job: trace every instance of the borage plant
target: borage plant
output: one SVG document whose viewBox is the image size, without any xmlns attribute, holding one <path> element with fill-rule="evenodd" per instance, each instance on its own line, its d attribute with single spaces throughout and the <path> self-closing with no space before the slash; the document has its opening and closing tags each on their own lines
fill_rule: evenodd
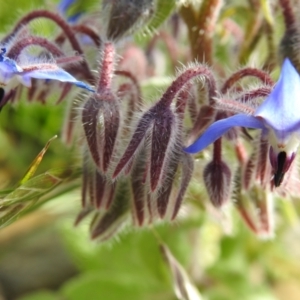
<svg viewBox="0 0 300 300">
<path fill-rule="evenodd" d="M 90 229 L 92 238 L 102 241 L 110 238 L 129 222 L 138 227 L 146 226 L 162 221 L 185 220 L 199 204 L 222 214 L 228 207 L 235 206 L 250 229 L 259 236 L 268 237 L 274 236 L 273 206 L 275 197 L 291 198 L 298 195 L 299 185 L 296 154 L 299 143 L 299 126 L 300 116 L 297 110 L 297 103 L 300 92 L 299 57 L 296 46 L 299 35 L 298 22 L 289 1 L 281 0 L 258 18 L 252 14 L 253 26 L 244 34 L 238 19 L 228 17 L 228 9 L 222 1 L 202 1 L 201 5 L 178 2 L 178 11 L 169 21 L 170 29 L 154 34 L 175 7 L 175 0 L 163 5 L 163 1 L 143 0 L 103 0 L 99 14 L 90 14 L 78 11 L 66 19 L 63 15 L 74 1 L 63 1 L 59 7 L 59 13 L 48 10 L 35 10 L 24 15 L 1 41 L 0 67 L 1 107 L 22 98 L 35 99 L 46 102 L 59 81 L 59 103 L 66 99 L 70 104 L 62 134 L 66 143 L 81 149 L 83 166 L 67 179 L 64 172 L 52 176 L 63 177 L 59 185 L 82 176 L 82 208 L 75 221 L 77 225 L 90 214 L 93 214 Z M 56 187 L 57 183 L 51 185 L 51 178 L 41 177 L 50 188 L 32 196 L 24 192 L 27 186 L 34 187 L 36 177 L 31 178 L 34 172 L 30 171 L 17 189 L 2 197 L 3 217 L 13 216 L 14 207 L 19 207 L 18 213 L 29 205 L 47 197 L 49 191 Z M 173 80 L 160 97 L 150 105 L 143 93 L 152 77 L 157 78 L 160 65 L 158 61 L 161 56 L 177 70 Z M 30 25 L 34 20 L 47 19 L 57 26 L 56 36 L 51 40 L 35 35 Z M 274 24 L 270 20 L 278 5 L 282 10 L 286 28 L 277 55 L 274 37 Z M 261 36 L 267 36 L 268 52 L 256 62 L 263 68 L 245 67 L 237 69 L 241 64 L 247 64 Z M 152 34 L 143 41 L 148 44 L 145 51 L 129 38 L 139 27 Z M 229 43 L 214 41 L 213 36 L 233 36 Z M 277 66 L 282 71 L 276 84 L 270 74 Z M 154 46 L 160 38 L 168 49 L 158 52 Z M 248 1 L 255 12 L 260 11 L 260 4 Z M 186 42 L 183 20 L 188 29 L 189 49 Z M 26 195 L 11 201 L 17 190 Z M 228 66 L 235 70 L 229 78 L 225 73 Z M 71 92 L 72 84 L 84 89 Z M 187 66 L 178 68 L 178 61 L 183 61 Z M 213 148 L 212 154 L 206 149 L 211 143 Z M 27 94 L 22 90 L 23 85 L 29 88 Z M 222 23 L 224 32 L 217 26 Z M 71 50 L 77 54 L 67 55 Z"/>
<path fill-rule="evenodd" d="M 250 20 L 247 26 L 236 16 L 231 17 L 230 9 L 239 10 L 234 1 L 225 7 L 223 0 L 204 0 L 199 4 L 186 1 L 177 1 L 149 0 L 104 0 L 88 8 L 78 1 L 62 1 L 56 10 L 34 10 L 24 15 L 1 40 L 0 67 L 0 105 L 3 110 L 23 99 L 39 101 L 46 105 L 59 93 L 56 102 L 69 102 L 62 132 L 63 141 L 68 145 L 67 149 L 80 154 L 81 168 L 77 164 L 34 175 L 49 145 L 44 148 L 32 163 L 17 187 L 1 192 L 1 227 L 6 226 L 21 216 L 36 209 L 58 195 L 80 187 L 82 208 L 75 220 L 76 226 L 90 217 L 90 234 L 92 239 L 103 241 L 111 238 L 124 227 L 152 227 L 157 223 L 180 224 L 200 217 L 202 211 L 213 212 L 222 224 L 227 223 L 226 214 L 235 207 L 247 226 L 259 237 L 269 238 L 274 236 L 274 206 L 277 198 L 292 199 L 298 196 L 300 187 L 296 153 L 299 143 L 299 114 L 296 106 L 300 90 L 298 42 L 299 34 L 298 20 L 289 1 L 281 0 L 268 7 L 265 2 L 250 1 L 246 10 Z M 189 281 L 185 273 L 165 244 L 160 241 L 162 252 L 174 275 L 175 289 L 179 298 L 196 299 L 200 297 Z M 166 73 L 173 78 L 162 94 L 151 102 L 146 95 L 149 89 L 152 95 L 160 84 L 159 76 Z M 281 9 L 286 29 L 280 45 L 276 46 L 274 15 L 280 13 Z M 52 23 L 52 39 L 36 34 L 39 19 Z M 159 27 L 172 12 L 167 28 L 160 31 Z M 274 70 L 280 70 L 279 78 L 276 83 L 270 73 Z M 262 68 L 248 67 L 250 59 Z M 257 42 L 266 37 L 267 48 Z M 130 38 L 136 31 L 140 43 Z M 227 72 L 228 66 L 234 71 L 228 77 Z M 188 40 L 184 30 L 187 26 Z M 159 48 L 158 40 L 164 42 Z M 259 51 L 265 55 L 256 56 Z"/>
</svg>

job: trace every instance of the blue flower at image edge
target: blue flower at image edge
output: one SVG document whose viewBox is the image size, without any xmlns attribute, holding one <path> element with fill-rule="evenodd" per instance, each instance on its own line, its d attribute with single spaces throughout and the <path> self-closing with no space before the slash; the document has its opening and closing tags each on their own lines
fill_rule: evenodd
<svg viewBox="0 0 300 300">
<path fill-rule="evenodd" d="M 40 79 L 51 80 L 55 80 L 63 82 L 71 83 L 77 86 L 88 90 L 94 92 L 94 91 L 90 86 L 83 82 L 79 81 L 74 77 L 64 70 L 59 67 L 53 62 L 43 63 L 38 63 L 27 64 L 23 66 L 16 63 L 16 61 L 4 56 L 6 50 L 2 47 L 0 55 L 0 86 L 6 90 L 14 88 L 20 83 L 28 87 L 32 86 L 31 85 L 31 78 Z"/>
<path fill-rule="evenodd" d="M 184 149 L 188 153 L 196 153 L 202 150 L 219 138 L 231 128 L 235 126 L 250 128 L 262 129 L 270 144 L 270 148 L 269 155 L 274 175 L 274 182 L 275 186 L 279 186 L 283 179 L 284 174 L 289 168 L 295 156 L 300 141 L 299 137 L 300 125 L 300 77 L 290 60 L 286 58 L 283 63 L 281 73 L 278 81 L 273 90 L 263 103 L 258 107 L 253 115 L 242 114 L 238 114 L 228 118 L 217 121 L 210 126 L 192 145 Z"/>
</svg>

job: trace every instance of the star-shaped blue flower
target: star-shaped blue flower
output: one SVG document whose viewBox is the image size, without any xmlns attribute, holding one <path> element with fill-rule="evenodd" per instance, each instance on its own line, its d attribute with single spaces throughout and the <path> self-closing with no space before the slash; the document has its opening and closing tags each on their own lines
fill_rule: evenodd
<svg viewBox="0 0 300 300">
<path fill-rule="evenodd" d="M 270 148 L 269 155 L 274 175 L 273 181 L 275 186 L 280 186 L 284 175 L 289 168 L 294 158 L 300 142 L 300 104 L 299 100 L 300 96 L 300 77 L 290 60 L 286 58 L 283 63 L 280 77 L 272 92 L 260 106 L 258 107 L 253 115 L 239 114 L 233 116 L 213 123 L 195 142 L 184 150 L 189 153 L 195 153 L 201 151 L 219 138 L 231 128 L 235 126 L 241 126 L 241 127 L 262 129 L 270 144 Z"/>
<path fill-rule="evenodd" d="M 77 86 L 88 90 L 94 92 L 94 90 L 88 85 L 83 82 L 79 81 L 74 77 L 64 70 L 59 67 L 55 62 L 29 62 L 17 64 L 17 62 L 5 56 L 6 49 L 2 48 L 0 52 L 0 87 L 6 92 L 18 86 L 19 82 L 20 83 L 28 87 L 32 86 L 31 85 L 31 78 L 39 79 L 56 80 L 63 82 L 71 83 Z"/>
</svg>

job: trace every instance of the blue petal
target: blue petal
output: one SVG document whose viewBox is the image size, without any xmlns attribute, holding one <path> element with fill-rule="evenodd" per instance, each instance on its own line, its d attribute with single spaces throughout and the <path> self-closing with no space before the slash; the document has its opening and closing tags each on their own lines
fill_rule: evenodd
<svg viewBox="0 0 300 300">
<path fill-rule="evenodd" d="M 0 82 L 5 83 L 7 83 L 16 73 L 21 71 L 22 70 L 15 62 L 15 61 L 4 57 L 2 61 L 0 61 Z"/>
<path fill-rule="evenodd" d="M 196 153 L 201 151 L 219 138 L 224 134 L 231 128 L 237 126 L 251 128 L 266 129 L 262 121 L 252 116 L 243 114 L 238 114 L 231 117 L 224 119 L 218 121 L 212 124 L 193 144 L 183 150 L 186 152 L 191 153 Z"/>
<path fill-rule="evenodd" d="M 25 73 L 24 71 L 23 75 L 33 78 L 42 79 L 48 79 L 59 80 L 57 81 L 72 83 L 81 88 L 87 89 L 88 90 L 92 92 L 94 92 L 94 90 L 88 85 L 83 82 L 79 81 L 74 77 L 67 72 L 62 69 L 57 69 L 53 70 L 36 70 L 27 72 Z"/>
<path fill-rule="evenodd" d="M 0 62 L 1 62 L 6 58 L 4 56 L 6 52 L 6 48 L 5 47 L 1 47 L 3 48 L 0 48 Z"/>
<path fill-rule="evenodd" d="M 265 101 L 259 106 L 254 115 L 263 119 L 268 127 L 273 129 L 279 137 L 283 138 L 292 132 L 298 129 L 300 124 L 300 76 L 292 64 L 289 59 L 285 59 L 282 68 L 280 77 L 274 89 Z"/>
</svg>

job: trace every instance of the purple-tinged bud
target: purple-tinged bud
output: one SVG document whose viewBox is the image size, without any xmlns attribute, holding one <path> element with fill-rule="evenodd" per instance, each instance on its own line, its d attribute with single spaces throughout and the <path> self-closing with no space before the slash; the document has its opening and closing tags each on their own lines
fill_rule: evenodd
<svg viewBox="0 0 300 300">
<path fill-rule="evenodd" d="M 148 129 L 152 127 L 153 121 L 153 116 L 152 109 L 149 110 L 149 111 L 144 114 L 138 123 L 137 128 L 133 134 L 131 139 L 123 155 L 119 161 L 117 165 L 113 174 L 113 178 L 116 178 L 128 164 L 132 164 L 132 160 L 138 151 L 142 142 L 146 137 L 148 133 Z"/>
<path fill-rule="evenodd" d="M 212 160 L 205 168 L 203 174 L 205 186 L 209 197 L 212 203 L 215 207 L 220 207 L 228 201 L 230 197 L 231 183 L 231 173 L 230 169 L 225 162 L 221 161 L 216 161 Z"/>
<path fill-rule="evenodd" d="M 175 198 L 173 193 L 171 197 L 172 189 L 178 168 L 178 163 L 170 163 L 166 173 L 164 182 L 158 190 L 157 195 L 154 195 L 153 200 L 156 204 L 156 209 L 160 218 L 163 219 L 171 219 L 171 217 L 167 215 L 173 214 L 174 208 L 174 207 L 169 207 L 173 205 L 170 204 L 171 200 Z M 170 209 L 171 208 L 171 213 L 170 211 L 169 213 Z"/>
<path fill-rule="evenodd" d="M 96 239 L 100 241 L 106 240 L 112 237 L 116 232 L 120 230 L 129 215 L 129 209 L 130 205 L 129 201 L 130 197 L 128 189 L 128 181 L 119 181 L 117 186 L 113 187 L 116 189 L 114 198 L 109 210 L 105 212 L 101 212 L 97 213 L 92 222 L 90 230 L 92 239 Z"/>
<path fill-rule="evenodd" d="M 108 39 L 116 40 L 122 37 L 126 34 L 134 29 L 139 25 L 151 17 L 153 13 L 154 9 L 154 0 L 104 0 L 103 3 L 104 12 L 108 15 L 109 19 L 108 21 L 107 34 Z"/>
<path fill-rule="evenodd" d="M 181 108 L 186 106 L 182 101 L 184 98 L 187 102 L 187 97 L 183 97 L 174 111 L 172 105 L 174 99 L 189 82 L 193 79 L 200 76 L 206 79 L 210 96 L 213 97 L 216 93 L 216 86 L 213 75 L 207 67 L 202 65 L 194 65 L 180 74 L 172 83 L 158 102 L 143 115 L 138 123 L 130 141 L 113 174 L 114 179 L 123 171 L 126 166 L 133 158 L 139 149 L 143 141 L 147 140 L 146 147 L 149 146 L 150 150 L 150 184 L 151 192 L 155 192 L 161 184 L 164 172 L 168 169 L 169 161 L 169 154 L 175 151 L 181 151 L 182 145 L 182 140 L 181 136 L 182 128 L 181 119 L 182 113 Z"/>
<path fill-rule="evenodd" d="M 108 91 L 106 93 L 96 94 L 92 95 L 84 105 L 82 113 L 82 121 L 87 141 L 92 158 L 99 169 L 104 173 L 108 170 L 114 150 L 120 121 L 119 103 L 112 93 Z"/>
<path fill-rule="evenodd" d="M 190 180 L 191 180 L 194 168 L 194 161 L 191 156 L 185 153 L 183 153 L 181 159 L 182 171 L 181 176 L 181 180 L 179 190 L 176 198 L 174 203 L 174 207 L 172 216 L 172 220 L 174 220 L 178 213 L 181 206 L 182 201 L 189 184 Z"/>
<path fill-rule="evenodd" d="M 172 140 L 177 138 L 175 136 L 177 130 L 178 130 L 176 122 L 177 121 L 175 116 L 171 110 L 162 108 L 163 111 L 157 112 L 156 119 L 153 125 L 151 141 L 151 152 L 150 175 L 150 182 L 151 192 L 155 191 L 163 174 L 163 171 L 167 162 L 169 152 L 176 150 L 174 147 L 174 142 L 177 142 Z M 159 105 L 157 108 L 160 109 Z"/>
<path fill-rule="evenodd" d="M 95 205 L 97 209 L 101 210 L 107 210 L 109 209 L 113 199 L 115 190 L 114 184 L 109 182 L 105 175 L 102 175 L 97 169 L 94 178 L 95 182 L 94 184 L 95 192 L 94 190 L 95 200 Z"/>
<path fill-rule="evenodd" d="M 138 226 L 142 226 L 146 223 L 149 216 L 147 216 L 148 207 L 147 200 L 148 195 L 147 186 L 145 182 L 145 174 L 147 171 L 147 164 L 145 160 L 146 156 L 145 151 L 142 151 L 137 159 L 134 167 L 132 171 L 131 178 L 132 202 L 133 200 L 132 207 L 132 211 L 133 223 Z"/>
<path fill-rule="evenodd" d="M 93 207 L 85 207 L 83 208 L 82 208 L 80 212 L 78 214 L 75 220 L 74 225 L 75 226 L 79 225 L 81 221 L 93 211 Z"/>
<path fill-rule="evenodd" d="M 173 159 L 173 162 L 169 164 L 168 170 L 165 176 L 164 181 L 157 193 L 157 210 L 160 218 L 167 220 L 174 220 L 178 213 L 185 193 L 192 176 L 194 166 L 193 159 L 189 154 L 184 153 L 180 153 L 176 159 Z M 177 178 L 180 178 L 179 182 L 177 182 Z"/>
<path fill-rule="evenodd" d="M 82 121 L 87 142 L 93 159 L 99 170 L 105 174 L 110 166 L 112 155 L 113 155 L 120 122 L 120 113 L 119 102 L 111 90 L 111 86 L 114 69 L 114 62 L 115 50 L 113 44 L 109 42 L 103 44 L 101 63 L 99 67 L 99 79 L 96 88 L 96 92 L 88 99 L 83 108 L 82 115 Z"/>
<path fill-rule="evenodd" d="M 158 186 L 164 170 L 167 164 L 168 158 L 168 154 L 172 151 L 176 151 L 176 147 L 178 149 L 176 134 L 180 131 L 178 127 L 178 121 L 176 116 L 169 107 L 162 104 L 162 103 L 158 103 L 143 115 L 130 141 L 128 146 L 118 164 L 113 175 L 115 179 L 132 159 L 135 154 L 138 150 L 142 142 L 147 136 L 149 137 L 150 157 L 150 166 L 149 170 L 150 174 L 150 186 L 152 193 L 156 190 Z"/>
</svg>

